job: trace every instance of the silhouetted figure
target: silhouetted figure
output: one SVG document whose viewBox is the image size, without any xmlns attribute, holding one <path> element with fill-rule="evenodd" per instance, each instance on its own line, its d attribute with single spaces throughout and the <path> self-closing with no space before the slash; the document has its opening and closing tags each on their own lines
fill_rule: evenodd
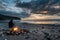
<svg viewBox="0 0 60 40">
<path fill-rule="evenodd" d="M 9 28 L 12 28 L 14 25 L 13 20 L 11 19 L 8 25 L 9 25 Z"/>
</svg>

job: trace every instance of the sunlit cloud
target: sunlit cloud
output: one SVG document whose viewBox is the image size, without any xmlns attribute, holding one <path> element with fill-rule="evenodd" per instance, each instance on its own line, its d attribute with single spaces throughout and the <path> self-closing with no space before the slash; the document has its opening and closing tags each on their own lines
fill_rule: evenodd
<svg viewBox="0 0 60 40">
<path fill-rule="evenodd" d="M 56 15 L 47 15 L 35 14 L 31 14 L 30 16 L 26 18 L 23 18 L 21 19 L 26 21 L 27 20 L 43 20 L 54 19 L 60 19 L 60 16 Z"/>
<path fill-rule="evenodd" d="M 53 6 L 50 8 L 60 9 L 60 8 L 59 4 L 58 6 Z"/>
<path fill-rule="evenodd" d="M 49 15 L 37 14 L 31 14 L 29 17 L 25 18 L 21 18 L 21 22 L 34 24 L 60 24 L 59 21 L 57 21 L 58 20 L 60 20 L 60 16 L 56 15 Z M 52 21 L 50 20 L 56 20 L 56 21 Z M 46 19 L 47 21 L 45 21 Z M 41 21 L 42 20 L 44 21 Z M 49 21 L 48 21 L 48 20 L 49 20 Z"/>
<path fill-rule="evenodd" d="M 48 11 L 41 11 L 40 13 L 44 14 L 48 14 Z"/>
</svg>

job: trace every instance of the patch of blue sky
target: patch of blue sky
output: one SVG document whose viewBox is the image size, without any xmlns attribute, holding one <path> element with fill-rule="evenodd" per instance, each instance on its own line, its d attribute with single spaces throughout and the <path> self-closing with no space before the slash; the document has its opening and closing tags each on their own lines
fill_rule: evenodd
<svg viewBox="0 0 60 40">
<path fill-rule="evenodd" d="M 23 2 L 30 2 L 32 0 L 20 0 Z"/>
<path fill-rule="evenodd" d="M 6 6 L 14 6 L 15 4 L 14 5 L 14 0 L 0 0 L 0 3 L 5 3 Z"/>
</svg>

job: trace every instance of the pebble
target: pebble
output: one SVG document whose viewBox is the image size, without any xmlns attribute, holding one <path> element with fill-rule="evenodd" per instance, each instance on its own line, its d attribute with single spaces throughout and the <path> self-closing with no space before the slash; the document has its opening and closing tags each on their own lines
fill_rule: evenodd
<svg viewBox="0 0 60 40">
<path fill-rule="evenodd" d="M 7 40 L 6 38 L 5 40 Z"/>
</svg>

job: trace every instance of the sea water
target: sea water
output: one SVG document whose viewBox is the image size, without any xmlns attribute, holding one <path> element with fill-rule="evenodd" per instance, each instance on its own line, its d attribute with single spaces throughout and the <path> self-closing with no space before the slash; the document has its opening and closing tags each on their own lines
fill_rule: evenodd
<svg viewBox="0 0 60 40">
<path fill-rule="evenodd" d="M 1 30 L 3 28 L 8 28 L 8 24 L 10 20 L 0 20 L 0 26 Z M 20 20 L 13 20 L 14 25 L 19 26 L 20 24 Z"/>
</svg>

